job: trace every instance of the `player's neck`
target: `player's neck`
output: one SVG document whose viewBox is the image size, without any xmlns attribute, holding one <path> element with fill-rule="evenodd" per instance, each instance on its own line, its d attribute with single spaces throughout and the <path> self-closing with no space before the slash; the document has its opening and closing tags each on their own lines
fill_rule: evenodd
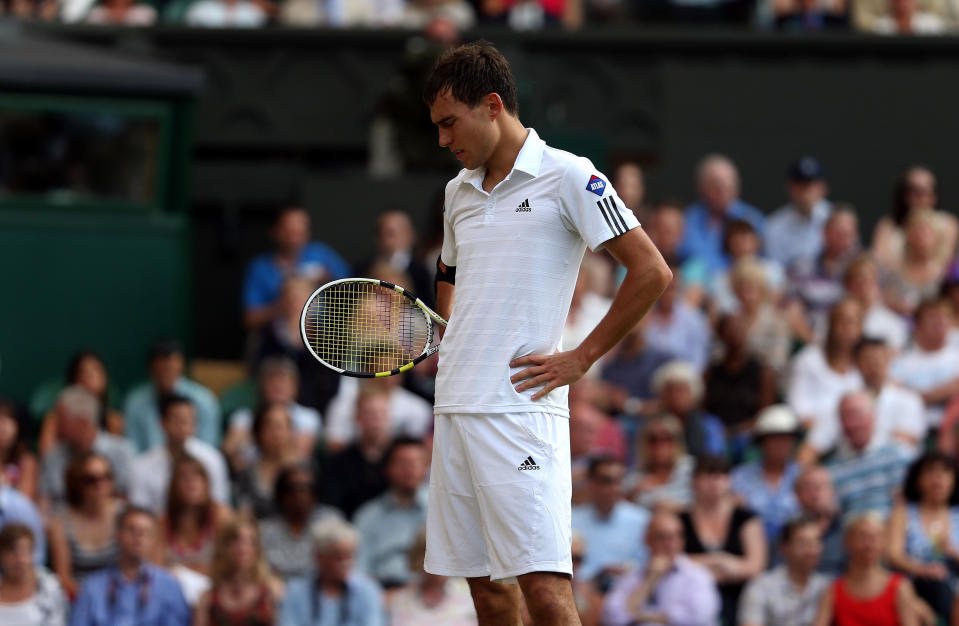
<svg viewBox="0 0 959 626">
<path fill-rule="evenodd" d="M 501 123 L 501 137 L 493 153 L 486 163 L 486 172 L 483 183 L 484 188 L 488 193 L 511 172 L 519 153 L 525 142 L 529 132 L 516 117 L 504 116 Z"/>
</svg>

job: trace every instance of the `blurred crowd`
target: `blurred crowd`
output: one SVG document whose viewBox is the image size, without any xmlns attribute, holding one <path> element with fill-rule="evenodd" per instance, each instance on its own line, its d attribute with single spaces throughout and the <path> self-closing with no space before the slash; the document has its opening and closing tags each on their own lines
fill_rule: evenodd
<svg viewBox="0 0 959 626">
<path fill-rule="evenodd" d="M 691 625 L 959 624 L 959 486 L 955 480 L 959 413 L 959 271 L 956 216 L 941 209 L 935 173 L 922 166 L 910 167 L 891 183 L 890 206 L 864 243 L 854 207 L 830 200 L 828 171 L 815 156 L 802 156 L 784 168 L 784 204 L 769 211 L 751 206 L 733 161 L 716 153 L 704 157 L 693 174 L 692 203 L 648 202 L 642 168 L 623 162 L 610 181 L 672 267 L 674 280 L 647 316 L 570 391 L 575 593 L 584 624 L 678 623 Z M 436 356 L 400 376 L 367 380 L 338 377 L 310 357 L 299 336 L 300 309 L 318 284 L 348 276 L 368 276 L 403 285 L 430 302 L 439 240 L 418 237 L 409 214 L 385 210 L 375 224 L 375 255 L 351 266 L 330 243 L 317 240 L 307 209 L 291 206 L 279 209 L 269 233 L 272 250 L 249 261 L 242 297 L 251 378 L 215 393 L 189 376 L 186 354 L 175 338 L 155 342 L 144 360 L 146 379 L 121 393 L 96 351 L 80 351 L 32 395 L 28 408 L 0 400 L 0 624 L 77 625 L 280 624 L 284 626 L 476 623 L 466 581 L 427 574 L 422 568 Z M 622 274 L 608 253 L 586 252 L 576 286 L 562 343 L 576 346 L 605 314 Z"/>
</svg>

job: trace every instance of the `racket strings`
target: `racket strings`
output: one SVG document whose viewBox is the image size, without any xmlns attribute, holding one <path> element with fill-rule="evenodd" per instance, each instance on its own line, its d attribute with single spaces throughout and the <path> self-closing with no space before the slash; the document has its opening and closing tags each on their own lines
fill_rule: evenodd
<svg viewBox="0 0 959 626">
<path fill-rule="evenodd" d="M 393 289 L 369 282 L 347 282 L 333 285 L 317 294 L 310 303 L 305 318 L 305 336 L 316 355 L 334 367 L 359 373 L 374 373 L 391 371 L 412 361 L 429 347 L 430 325 L 425 316 L 409 298 Z"/>
</svg>

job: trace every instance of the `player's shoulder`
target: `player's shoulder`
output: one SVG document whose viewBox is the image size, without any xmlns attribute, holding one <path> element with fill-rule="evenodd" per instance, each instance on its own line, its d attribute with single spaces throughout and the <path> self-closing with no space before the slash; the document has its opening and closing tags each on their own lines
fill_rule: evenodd
<svg viewBox="0 0 959 626">
<path fill-rule="evenodd" d="M 543 170 L 555 172 L 562 177 L 562 182 L 573 188 L 580 188 L 585 193 L 589 193 L 601 196 L 612 189 L 608 179 L 588 158 L 574 154 L 565 150 L 547 146 L 544 152 Z"/>
</svg>

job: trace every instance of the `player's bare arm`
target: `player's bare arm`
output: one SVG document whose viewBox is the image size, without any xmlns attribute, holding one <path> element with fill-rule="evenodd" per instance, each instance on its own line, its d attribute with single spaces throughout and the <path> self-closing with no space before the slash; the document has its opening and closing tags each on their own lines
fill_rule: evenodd
<svg viewBox="0 0 959 626">
<path fill-rule="evenodd" d="M 603 244 L 613 257 L 626 268 L 626 277 L 617 292 L 608 312 L 596 327 L 576 349 L 548 355 L 532 354 L 519 357 L 510 362 L 510 367 L 531 366 L 514 374 L 510 379 L 518 392 L 542 386 L 531 398 L 537 401 L 557 387 L 570 384 L 581 378 L 593 363 L 620 341 L 648 311 L 672 279 L 672 274 L 662 256 L 641 228 L 635 228 Z"/>
<path fill-rule="evenodd" d="M 436 312 L 445 319 L 449 320 L 452 313 L 455 287 L 453 283 L 442 280 L 437 280 L 436 285 Z M 440 260 L 437 264 L 439 272 L 448 272 L 450 268 Z"/>
</svg>

